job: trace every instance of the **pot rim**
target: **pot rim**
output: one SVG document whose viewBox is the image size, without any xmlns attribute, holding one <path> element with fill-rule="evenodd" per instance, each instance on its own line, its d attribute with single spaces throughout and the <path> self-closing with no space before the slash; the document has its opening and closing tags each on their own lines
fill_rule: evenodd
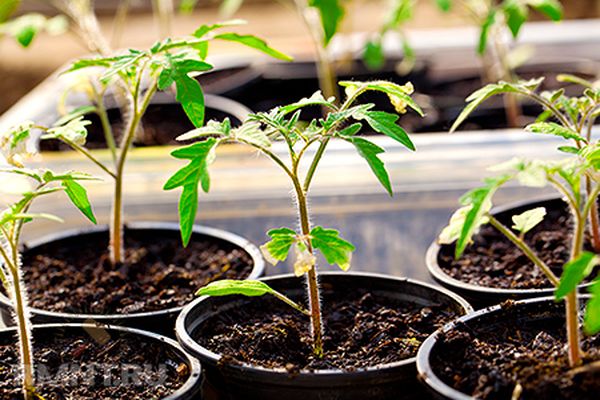
<svg viewBox="0 0 600 400">
<path fill-rule="evenodd" d="M 346 272 L 328 271 L 319 273 L 320 277 L 332 277 L 339 276 L 368 279 L 381 279 L 410 284 L 442 293 L 461 308 L 467 316 L 474 311 L 471 305 L 459 295 L 449 290 L 436 285 L 405 277 L 390 276 L 378 273 L 364 272 Z M 210 296 L 202 296 L 187 305 L 176 320 L 175 330 L 178 341 L 185 350 L 199 358 L 203 358 L 216 365 L 223 356 L 207 349 L 195 341 L 190 335 L 185 326 L 188 315 L 199 304 L 208 300 Z M 341 376 L 348 377 L 356 376 L 375 375 L 382 371 L 403 367 L 415 363 L 416 356 L 402 360 L 351 371 L 347 371 L 340 369 L 314 370 L 309 371 L 303 370 L 293 376 L 295 380 L 301 379 L 337 377 Z M 218 367 L 229 369 L 245 375 L 251 374 L 283 378 L 287 378 L 291 375 L 283 369 L 272 369 L 244 363 L 245 364 L 229 364 Z M 266 282 L 292 278 L 302 279 L 293 274 L 282 274 L 261 278 L 260 280 Z"/>
<path fill-rule="evenodd" d="M 438 262 L 438 258 L 442 245 L 438 244 L 437 236 L 427 249 L 425 260 L 427 268 L 431 276 L 438 282 L 458 290 L 510 297 L 513 296 L 536 296 L 551 295 L 554 290 L 552 287 L 544 288 L 516 289 L 497 288 L 486 286 L 481 286 L 465 282 L 455 278 L 446 273 L 440 266 Z M 512 209 L 526 206 L 531 204 L 562 200 L 561 196 L 553 195 L 538 196 L 531 199 L 514 201 L 504 205 L 495 207 L 490 211 L 494 215 L 508 211 Z M 584 288 L 589 286 L 591 282 L 579 285 L 579 288 Z"/>
<path fill-rule="evenodd" d="M 473 397 L 457 390 L 443 382 L 434 372 L 430 362 L 430 355 L 432 350 L 438 342 L 440 333 L 445 333 L 454 329 L 457 325 L 474 320 L 484 315 L 493 314 L 503 310 L 503 304 L 498 304 L 493 306 L 487 307 L 465 315 L 455 320 L 448 323 L 428 337 L 421 345 L 416 356 L 416 363 L 419 379 L 423 381 L 429 388 L 434 390 L 445 397 L 454 400 L 473 400 Z M 520 300 L 514 302 L 514 307 L 537 303 L 550 302 L 555 303 L 554 297 L 539 297 Z M 589 299 L 590 295 L 580 295 L 579 299 Z"/>
<path fill-rule="evenodd" d="M 32 330 L 41 329 L 54 329 L 69 328 L 83 329 L 90 328 L 95 329 L 99 328 L 133 334 L 143 336 L 158 342 L 161 342 L 177 350 L 187 362 L 190 368 L 189 377 L 180 388 L 168 396 L 161 400 L 176 400 L 180 396 L 193 389 L 198 383 L 201 377 L 201 366 L 199 361 L 191 356 L 174 340 L 164 336 L 152 332 L 130 327 L 126 327 L 108 324 L 96 323 L 49 323 L 47 324 L 36 324 L 32 325 Z M 11 332 L 16 332 L 17 327 L 5 327 L 0 330 L 0 334 Z"/>
<path fill-rule="evenodd" d="M 216 228 L 200 225 L 194 225 L 191 233 L 208 236 L 226 241 L 240 248 L 249 254 L 254 264 L 250 274 L 245 279 L 257 279 L 264 274 L 265 262 L 258 248 L 247 239 L 234 233 Z M 184 305 L 160 310 L 123 314 L 93 314 L 58 312 L 45 310 L 31 307 L 31 314 L 54 318 L 105 321 L 121 322 L 131 319 L 150 317 L 155 317 L 178 313 L 186 306 Z M 49 234 L 30 241 L 26 243 L 27 248 L 31 249 L 50 242 L 66 239 L 70 237 L 107 231 L 108 225 L 98 225 L 82 228 L 75 228 Z M 152 230 L 179 231 L 179 224 L 175 222 L 145 221 L 138 221 L 124 224 L 127 229 L 140 230 Z M 0 306 L 12 308 L 12 303 L 8 297 L 0 292 Z"/>
</svg>

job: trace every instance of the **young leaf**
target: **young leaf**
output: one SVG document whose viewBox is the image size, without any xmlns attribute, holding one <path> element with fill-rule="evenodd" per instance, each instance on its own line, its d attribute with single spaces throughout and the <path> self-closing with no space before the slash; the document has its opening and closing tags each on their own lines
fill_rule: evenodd
<svg viewBox="0 0 600 400">
<path fill-rule="evenodd" d="M 600 278 L 596 278 L 594 282 L 589 289 L 592 297 L 587 304 L 586 311 L 584 319 L 584 328 L 587 334 L 592 335 L 600 332 Z"/>
<path fill-rule="evenodd" d="M 453 243 L 458 240 L 461 234 L 466 218 L 468 214 L 472 208 L 472 205 L 468 205 L 460 208 L 453 213 L 448 224 L 442 231 L 438 237 L 438 244 L 449 244 Z M 488 222 L 488 217 L 483 217 L 478 221 L 478 225 L 476 226 L 476 230 L 482 225 Z"/>
<path fill-rule="evenodd" d="M 339 26 L 344 16 L 344 9 L 342 5 L 342 0 L 308 0 L 308 5 L 315 8 L 319 11 L 324 34 L 324 44 L 326 47 L 337 32 Z"/>
<path fill-rule="evenodd" d="M 385 150 L 373 143 L 361 137 L 349 137 L 344 139 L 354 145 L 360 156 L 364 158 L 379 181 L 391 197 L 393 194 L 390 179 L 383 162 L 376 155 L 383 153 Z"/>
<path fill-rule="evenodd" d="M 435 0 L 438 7 L 438 8 L 444 12 L 446 12 L 450 11 L 452 4 L 452 0 Z"/>
<path fill-rule="evenodd" d="M 313 269 L 316 264 L 316 258 L 308 249 L 306 245 L 302 242 L 295 242 L 294 245 L 294 252 L 295 256 L 294 267 L 294 272 L 297 277 L 301 276 Z"/>
<path fill-rule="evenodd" d="M 225 27 L 242 25 L 247 24 L 245 20 L 238 19 L 230 20 L 210 25 L 202 25 L 194 32 L 193 36 L 198 37 L 196 38 L 201 38 L 208 33 L 221 28 Z"/>
<path fill-rule="evenodd" d="M 181 105 L 189 119 L 196 128 L 201 127 L 204 123 L 205 108 L 204 105 L 204 95 L 201 87 L 198 81 L 184 74 L 178 74 L 175 79 L 177 95 L 176 93 L 176 99 Z"/>
<path fill-rule="evenodd" d="M 229 118 L 225 118 L 222 122 L 212 120 L 208 122 L 205 126 L 198 128 L 192 130 L 188 132 L 177 137 L 176 140 L 180 141 L 184 141 L 198 138 L 207 136 L 228 137 L 231 131 L 231 123 Z"/>
<path fill-rule="evenodd" d="M 66 179 L 61 182 L 65 192 L 71 201 L 92 223 L 96 224 L 97 222 L 96 218 L 94 214 L 86 192 L 85 188 L 74 180 L 70 179 Z"/>
<path fill-rule="evenodd" d="M 326 229 L 317 225 L 310 232 L 312 246 L 321 252 L 329 264 L 337 264 L 342 270 L 347 271 L 350 267 L 352 253 L 355 249 L 354 245 L 340 237 L 338 231 L 334 229 Z"/>
<path fill-rule="evenodd" d="M 561 3 L 557 0 L 527 0 L 527 3 L 533 8 L 545 15 L 553 21 L 560 21 L 563 16 L 563 9 Z"/>
<path fill-rule="evenodd" d="M 485 219 L 492 206 L 492 197 L 501 185 L 508 181 L 509 176 L 503 176 L 498 178 L 488 179 L 485 186 L 473 190 L 469 192 L 461 199 L 461 203 L 466 206 L 471 206 L 465 218 L 463 226 L 455 248 L 455 258 L 459 259 L 466 247 L 470 243 L 475 232 L 485 221 Z"/>
<path fill-rule="evenodd" d="M 535 133 L 549 134 L 561 137 L 565 139 L 572 139 L 576 141 L 581 141 L 585 142 L 587 140 L 576 132 L 556 123 L 552 122 L 538 122 L 528 125 L 525 129 L 527 131 Z"/>
<path fill-rule="evenodd" d="M 163 188 L 165 190 L 171 190 L 179 187 L 183 188 L 179 203 L 179 213 L 181 233 L 183 243 L 186 247 L 191 237 L 194 222 L 198 205 L 198 185 L 201 184 L 203 191 L 208 192 L 210 183 L 208 171 L 209 156 L 218 142 L 216 138 L 209 138 L 204 141 L 193 144 L 173 151 L 171 154 L 175 158 L 191 160 L 190 163 L 179 170 L 166 182 Z"/>
<path fill-rule="evenodd" d="M 260 51 L 272 57 L 285 61 L 292 61 L 293 58 L 283 53 L 278 51 L 271 47 L 263 40 L 259 38 L 252 35 L 242 35 L 235 33 L 225 33 L 223 34 L 215 35 L 214 39 L 219 39 L 239 43 L 255 49 Z"/>
<path fill-rule="evenodd" d="M 271 240 L 260 247 L 262 253 L 266 260 L 275 265 L 280 261 L 285 261 L 287 258 L 291 247 L 297 240 L 297 235 L 294 230 L 287 228 L 272 229 L 267 233 L 271 238 Z"/>
<path fill-rule="evenodd" d="M 519 33 L 522 26 L 526 21 L 528 17 L 528 10 L 526 5 L 520 0 L 506 0 L 503 7 L 506 18 L 506 22 L 514 38 L 517 38 Z"/>
<path fill-rule="evenodd" d="M 564 153 L 571 154 L 577 154 L 579 153 L 579 149 L 577 147 L 569 146 L 559 146 L 557 149 L 562 152 Z"/>
<path fill-rule="evenodd" d="M 273 293 L 273 289 L 263 282 L 255 280 L 217 280 L 199 289 L 196 293 L 196 295 L 203 296 L 218 296 L 241 295 L 251 297 L 264 296 L 262 295 Z"/>
<path fill-rule="evenodd" d="M 392 82 L 384 81 L 361 82 L 349 81 L 340 81 L 339 85 L 346 88 L 346 91 L 351 93 L 359 88 L 363 88 L 364 91 L 377 91 L 387 93 L 393 105 L 398 109 L 401 105 L 405 105 L 411 108 L 421 116 L 425 115 L 419 106 L 409 95 L 414 91 L 412 84 L 408 83 L 405 85 L 399 85 Z"/>
<path fill-rule="evenodd" d="M 546 214 L 546 209 L 543 207 L 538 207 L 533 209 L 526 211 L 518 215 L 514 215 L 512 218 L 513 224 L 512 228 L 517 231 L 521 232 L 522 234 L 526 233 L 542 222 Z"/>
<path fill-rule="evenodd" d="M 333 109 L 336 107 L 331 101 L 324 98 L 320 90 L 309 97 L 301 99 L 297 102 L 287 105 L 278 108 L 278 113 L 282 115 L 286 115 L 299 109 L 309 106 L 321 106 Z"/>
<path fill-rule="evenodd" d="M 363 114 L 356 115 L 358 119 L 364 119 L 376 132 L 381 133 L 393 139 L 402 144 L 409 149 L 414 151 L 415 147 L 405 130 L 395 123 L 400 116 L 381 111 L 368 111 Z"/>
<path fill-rule="evenodd" d="M 491 29 L 495 22 L 496 16 L 496 10 L 492 8 L 481 26 L 481 28 L 479 40 L 477 50 L 479 54 L 484 54 L 487 47 L 487 43 L 490 29 Z"/>
<path fill-rule="evenodd" d="M 385 57 L 382 46 L 381 41 L 369 41 L 365 47 L 363 55 L 363 59 L 368 68 L 375 70 L 381 69 L 385 63 Z"/>
<path fill-rule="evenodd" d="M 567 296 L 570 293 L 577 289 L 577 287 L 585 278 L 591 274 L 594 268 L 599 262 L 598 256 L 591 252 L 583 251 L 579 257 L 565 264 L 559 285 L 555 291 L 555 299 L 560 300 Z"/>
</svg>

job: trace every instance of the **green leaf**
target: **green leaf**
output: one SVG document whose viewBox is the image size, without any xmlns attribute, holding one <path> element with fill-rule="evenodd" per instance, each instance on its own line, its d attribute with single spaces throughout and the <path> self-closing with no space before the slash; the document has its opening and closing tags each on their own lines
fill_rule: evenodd
<svg viewBox="0 0 600 400">
<path fill-rule="evenodd" d="M 351 243 L 341 238 L 338 231 L 334 229 L 326 229 L 317 225 L 310 232 L 312 246 L 321 252 L 329 264 L 337 264 L 341 270 L 347 271 L 350 267 L 352 253 L 355 249 L 355 246 Z"/>
<path fill-rule="evenodd" d="M 495 193 L 500 186 L 509 180 L 509 176 L 501 176 L 503 177 L 487 179 L 485 186 L 473 190 L 469 192 L 461 198 L 461 203 L 466 206 L 471 206 L 465 217 L 463 226 L 455 248 L 455 259 L 460 258 L 468 244 L 472 241 L 472 237 L 477 230 L 486 220 L 487 215 L 491 209 L 492 205 L 492 199 Z"/>
<path fill-rule="evenodd" d="M 267 233 L 271 238 L 271 240 L 260 247 L 262 253 L 266 260 L 275 265 L 280 261 L 285 261 L 287 258 L 291 247 L 297 240 L 297 235 L 295 231 L 289 228 L 280 228 L 271 230 Z"/>
<path fill-rule="evenodd" d="M 468 214 L 472 209 L 472 205 L 468 205 L 460 208 L 456 211 L 452 215 L 448 224 L 442 231 L 438 237 L 438 244 L 449 244 L 453 243 L 458 240 L 461 234 L 466 218 Z M 488 222 L 488 217 L 484 217 L 479 220 L 477 225 L 476 230 L 482 225 Z"/>
<path fill-rule="evenodd" d="M 439 9 L 445 12 L 451 11 L 450 10 L 452 6 L 452 1 L 450 0 L 435 0 L 437 5 Z"/>
<path fill-rule="evenodd" d="M 514 84 L 502 81 L 498 83 L 489 84 L 471 94 L 466 100 L 468 103 L 451 127 L 450 132 L 454 132 L 476 108 L 489 98 L 499 94 L 518 92 L 519 88 Z"/>
<path fill-rule="evenodd" d="M 360 137 L 351 137 L 349 138 L 343 138 L 347 141 L 351 143 L 356 147 L 358 154 L 366 160 L 369 166 L 379 181 L 386 190 L 391 197 L 393 193 L 389 176 L 384 164 L 376 155 L 383 153 L 384 149 L 369 141 Z"/>
<path fill-rule="evenodd" d="M 0 3 L 0 23 L 6 21 L 18 8 L 21 2 L 21 0 L 2 0 Z"/>
<path fill-rule="evenodd" d="M 364 119 L 376 132 L 381 133 L 393 139 L 402 144 L 409 149 L 414 151 L 415 147 L 405 130 L 395 123 L 400 116 L 381 111 L 366 111 L 362 116 Z M 361 118 L 361 115 L 357 116 Z"/>
<path fill-rule="evenodd" d="M 204 37 L 208 33 L 221 28 L 226 27 L 243 25 L 247 24 L 245 20 L 238 19 L 230 20 L 214 24 L 208 25 L 202 25 L 194 32 L 193 36 L 200 38 Z"/>
<path fill-rule="evenodd" d="M 209 138 L 204 141 L 200 142 L 175 150 L 170 154 L 177 159 L 189 159 L 191 162 L 179 170 L 165 183 L 163 190 L 171 190 L 179 187 L 183 187 L 179 202 L 179 214 L 181 233 L 183 243 L 186 247 L 190 240 L 198 206 L 198 185 L 202 184 L 202 188 L 206 193 L 209 189 L 210 183 L 208 168 L 211 153 L 218 142 L 216 138 Z"/>
<path fill-rule="evenodd" d="M 533 8 L 545 15 L 553 21 L 560 21 L 563 17 L 563 9 L 561 3 L 557 0 L 527 0 L 528 4 Z"/>
<path fill-rule="evenodd" d="M 563 126 L 553 122 L 538 122 L 528 125 L 525 129 L 527 131 L 535 133 L 549 134 L 561 137 L 565 139 L 572 139 L 576 141 L 581 141 L 585 142 L 586 139 L 576 132 Z"/>
<path fill-rule="evenodd" d="M 555 299 L 559 301 L 575 290 L 580 283 L 591 274 L 594 268 L 599 262 L 598 256 L 591 252 L 583 251 L 576 259 L 572 260 L 565 264 L 559 285 L 555 291 Z"/>
<path fill-rule="evenodd" d="M 385 57 L 383 51 L 382 45 L 380 40 L 376 41 L 369 41 L 365 47 L 363 55 L 363 59 L 368 68 L 374 70 L 379 70 L 384 66 L 385 62 Z"/>
<path fill-rule="evenodd" d="M 242 35 L 235 33 L 226 33 L 222 34 L 215 35 L 214 39 L 219 39 L 228 41 L 235 42 L 242 44 L 260 51 L 274 58 L 286 61 L 292 61 L 293 58 L 283 53 L 278 51 L 271 47 L 263 40 L 255 36 L 251 35 Z"/>
<path fill-rule="evenodd" d="M 345 139 L 353 136 L 357 134 L 362 128 L 362 124 L 357 122 L 351 125 L 350 125 L 337 133 L 336 135 Z"/>
<path fill-rule="evenodd" d="M 591 298 L 588 302 L 586 308 L 586 312 L 584 318 L 584 329 L 587 334 L 592 335 L 600 332 L 600 278 L 596 278 L 593 284 L 590 286 L 589 291 L 591 294 Z"/>
<path fill-rule="evenodd" d="M 274 290 L 265 283 L 257 280 L 217 280 L 199 289 L 196 294 L 200 296 L 218 296 L 241 295 L 251 297 L 255 297 L 262 296 L 266 294 L 273 294 Z"/>
<path fill-rule="evenodd" d="M 402 103 L 415 111 L 421 116 L 425 115 L 418 104 L 412 99 L 410 95 L 414 90 L 412 84 L 408 83 L 404 85 L 399 85 L 392 82 L 384 81 L 359 82 L 357 81 L 340 81 L 339 85 L 346 88 L 346 90 L 351 92 L 362 88 L 366 91 L 377 91 L 387 93 L 393 105 L 398 109 L 401 104 Z"/>
<path fill-rule="evenodd" d="M 19 43 L 24 47 L 28 47 L 32 42 L 37 33 L 37 27 L 33 25 L 28 25 L 22 27 L 16 34 L 16 38 Z"/>
<path fill-rule="evenodd" d="M 208 71 L 213 69 L 213 65 L 199 60 L 187 58 L 185 59 L 179 59 L 173 61 L 173 65 L 176 70 L 178 74 L 187 74 L 191 72 L 203 72 Z"/>
<path fill-rule="evenodd" d="M 487 47 L 487 43 L 490 29 L 495 24 L 496 13 L 495 9 L 491 9 L 489 13 L 481 26 L 480 36 L 477 48 L 477 53 L 481 54 L 485 53 Z"/>
<path fill-rule="evenodd" d="M 201 87 L 198 81 L 184 74 L 178 74 L 175 79 L 177 93 L 176 95 L 176 99 L 181 105 L 189 119 L 196 128 L 201 127 L 204 123 L 205 110 L 204 95 Z"/>
<path fill-rule="evenodd" d="M 560 151 L 564 153 L 571 154 L 577 154 L 579 153 L 579 149 L 577 147 L 569 146 L 561 146 L 557 148 Z"/>
<path fill-rule="evenodd" d="M 533 209 L 526 211 L 518 215 L 514 215 L 512 218 L 513 224 L 512 228 L 517 231 L 521 232 L 522 234 L 526 233 L 542 222 L 546 214 L 546 209 L 543 207 L 538 207 Z"/>
<path fill-rule="evenodd" d="M 516 38 L 518 35 L 522 26 L 526 21 L 528 17 L 528 10 L 526 5 L 520 0 L 506 0 L 503 5 L 504 13 L 506 17 L 506 22 L 514 38 Z"/>
<path fill-rule="evenodd" d="M 225 118 L 222 122 L 211 120 L 204 126 L 190 131 L 177 137 L 176 140 L 180 141 L 184 141 L 203 137 L 207 136 L 211 136 L 226 137 L 230 135 L 231 129 L 231 123 L 229 118 Z"/>
<path fill-rule="evenodd" d="M 74 180 L 66 179 L 61 182 L 66 194 L 71 201 L 92 223 L 96 224 L 97 222 L 87 195 L 86 189 L 81 185 Z"/>
<path fill-rule="evenodd" d="M 232 130 L 231 133 L 231 137 L 236 140 L 246 143 L 255 145 L 261 148 L 268 148 L 271 146 L 271 142 L 268 137 L 266 133 L 261 129 L 261 124 L 257 122 L 249 121 L 241 126 Z"/>
<path fill-rule="evenodd" d="M 337 32 L 344 15 L 344 9 L 342 4 L 342 0 L 308 0 L 308 5 L 317 9 L 319 12 L 324 34 L 324 44 L 326 47 Z"/>
<path fill-rule="evenodd" d="M 320 90 L 307 98 L 303 98 L 297 102 L 287 105 L 279 107 L 277 110 L 279 115 L 286 115 L 295 111 L 302 108 L 309 106 L 321 106 L 329 108 L 334 108 L 333 99 L 325 99 L 322 94 Z"/>
</svg>

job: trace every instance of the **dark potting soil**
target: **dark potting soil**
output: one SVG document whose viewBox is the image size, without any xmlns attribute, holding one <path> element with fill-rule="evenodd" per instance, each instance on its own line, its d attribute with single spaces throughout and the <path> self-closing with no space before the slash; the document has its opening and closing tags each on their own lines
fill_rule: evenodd
<svg viewBox="0 0 600 400">
<path fill-rule="evenodd" d="M 178 232 L 159 231 L 125 230 L 125 263 L 115 268 L 111 265 L 107 248 L 109 234 L 105 233 L 88 237 L 44 245 L 24 253 L 23 264 L 32 307 L 49 311 L 73 313 L 104 314 L 126 314 L 160 310 L 184 305 L 194 298 L 194 294 L 197 289 L 217 279 L 241 279 L 249 276 L 254 264 L 248 253 L 228 243 L 203 237 L 191 241 L 187 248 L 182 247 Z"/>
<path fill-rule="evenodd" d="M 454 260 L 454 245 L 442 246 L 438 258 L 438 263 L 442 270 L 452 277 L 463 282 L 479 286 L 507 289 L 525 289 L 548 288 L 553 287 L 543 273 L 513 244 L 491 225 L 484 225 L 473 238 L 473 242 L 469 245 L 460 259 Z M 572 234 L 572 225 L 568 209 L 565 205 L 554 208 L 546 207 L 547 215 L 541 223 L 525 235 L 525 241 L 553 271 L 557 276 L 561 276 L 563 267 L 569 257 Z M 498 217 L 507 226 L 512 226 L 510 215 Z M 586 248 L 591 251 L 589 240 L 586 240 Z M 523 211 L 513 213 L 518 214 Z"/>
<path fill-rule="evenodd" d="M 161 399 L 171 394 L 180 388 L 188 378 L 190 373 L 189 368 L 182 357 L 162 343 L 131 334 L 110 332 L 94 328 L 89 334 L 81 330 L 69 330 L 64 331 L 58 330 L 44 330 L 34 333 L 34 350 L 36 382 L 36 389 L 41 398 L 48 400 L 107 399 Z M 23 395 L 21 389 L 18 369 L 19 357 L 15 338 L 4 335 L 0 342 L 0 397 L 4 400 L 23 400 Z"/>
<path fill-rule="evenodd" d="M 181 145 L 186 143 L 177 141 L 177 137 L 195 128 L 194 127 L 178 103 L 167 103 L 165 104 L 151 104 L 142 120 L 142 129 L 140 137 L 135 137 L 134 146 L 138 147 L 168 145 Z M 86 143 L 86 147 L 90 149 L 106 149 L 107 146 L 99 117 L 94 114 L 85 116 L 92 124 L 87 127 L 88 131 Z M 114 108 L 107 110 L 117 145 L 123 134 L 123 122 L 119 110 Z M 71 150 L 69 146 L 58 140 L 42 140 L 39 147 L 43 151 L 66 151 Z M 231 120 L 232 116 L 218 110 L 206 108 L 205 120 L 222 120 L 228 116 Z M 240 122 L 233 118 L 232 123 L 235 125 Z"/>
<path fill-rule="evenodd" d="M 316 358 L 312 351 L 308 317 L 272 298 L 254 298 L 242 306 L 219 314 L 206 321 L 201 329 L 193 334 L 200 344 L 216 353 L 224 354 L 221 363 L 244 363 L 277 369 L 284 368 L 292 374 L 302 370 L 319 370 L 332 369 L 355 370 L 399 361 L 415 356 L 422 341 L 434 331 L 449 321 L 457 317 L 456 313 L 446 306 L 438 305 L 427 307 L 392 299 L 360 290 L 342 293 L 335 293 L 324 285 L 322 309 L 325 333 L 324 338 L 324 358 Z"/>
<path fill-rule="evenodd" d="M 522 318 L 518 319 L 504 315 L 473 329 L 463 326 L 444 334 L 440 343 L 433 353 L 431 361 L 434 371 L 443 381 L 461 392 L 483 399 L 510 399 L 518 382 L 522 387 L 521 400 L 556 399 L 570 399 L 585 400 L 597 399 L 600 392 L 600 369 L 574 370 L 569 368 L 567 360 L 564 316 L 559 315 L 564 305 L 558 303 L 555 318 L 536 322 Z M 600 360 L 600 335 L 583 337 L 582 344 L 585 354 L 585 364 Z"/>
</svg>

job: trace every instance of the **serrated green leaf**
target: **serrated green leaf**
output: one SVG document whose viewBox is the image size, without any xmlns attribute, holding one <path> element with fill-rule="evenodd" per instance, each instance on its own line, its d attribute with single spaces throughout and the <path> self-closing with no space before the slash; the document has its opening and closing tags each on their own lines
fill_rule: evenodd
<svg viewBox="0 0 600 400">
<path fill-rule="evenodd" d="M 175 81 L 175 71 L 171 68 L 162 68 L 164 69 L 160 72 L 159 77 L 157 83 L 157 88 L 162 91 L 170 87 Z"/>
<path fill-rule="evenodd" d="M 600 278 L 596 278 L 593 284 L 590 286 L 589 291 L 591 295 L 591 299 L 588 301 L 584 318 L 584 327 L 586 334 L 593 335 L 600 332 Z"/>
<path fill-rule="evenodd" d="M 391 197 L 393 193 L 389 176 L 384 164 L 378 157 L 377 155 L 383 153 L 384 149 L 369 141 L 360 137 L 343 138 L 354 145 L 357 150 L 358 154 L 366 160 L 369 166 L 379 181 L 386 190 Z"/>
<path fill-rule="evenodd" d="M 351 243 L 341 238 L 338 231 L 334 229 L 326 229 L 320 226 L 316 226 L 311 230 L 310 234 L 312 246 L 321 252 L 329 264 L 337 264 L 342 270 L 346 271 L 350 268 L 352 253 L 355 249 L 355 246 Z"/>
<path fill-rule="evenodd" d="M 193 72 L 202 72 L 209 71 L 213 69 L 213 65 L 203 61 L 192 59 L 188 58 L 184 59 L 173 60 L 173 65 L 176 70 L 178 74 L 187 74 Z"/>
<path fill-rule="evenodd" d="M 565 139 L 572 139 L 576 141 L 581 141 L 585 142 L 586 139 L 576 132 L 570 129 L 556 123 L 552 122 L 538 122 L 533 124 L 528 125 L 525 129 L 530 132 L 536 133 L 549 134 L 561 137 Z"/>
<path fill-rule="evenodd" d="M 553 21 L 560 21 L 563 17 L 563 9 L 561 3 L 557 0 L 527 0 L 527 3 L 533 8 L 545 15 Z"/>
<path fill-rule="evenodd" d="M 407 133 L 403 128 L 396 124 L 399 117 L 400 116 L 381 111 L 367 111 L 361 116 L 376 132 L 381 133 L 393 139 L 402 144 L 409 149 L 414 151 L 415 147 Z"/>
<path fill-rule="evenodd" d="M 412 84 L 408 83 L 404 85 L 399 85 L 392 82 L 384 81 L 358 82 L 354 81 L 340 81 L 339 85 L 346 88 L 346 92 L 356 90 L 360 87 L 364 88 L 367 91 L 377 91 L 387 93 L 390 99 L 394 98 L 411 108 L 421 116 L 425 115 L 422 110 L 416 102 L 412 99 L 410 95 L 414 90 Z M 398 108 L 398 104 L 397 102 L 393 105 Z"/>
<path fill-rule="evenodd" d="M 352 124 L 338 132 L 337 135 L 340 137 L 346 138 L 351 137 L 357 134 L 362 128 L 362 124 L 357 122 L 357 123 Z"/>
<path fill-rule="evenodd" d="M 96 218 L 94 214 L 85 188 L 74 180 L 67 179 L 62 181 L 62 185 L 68 197 L 71 201 L 92 223 L 96 224 L 97 222 Z"/>
<path fill-rule="evenodd" d="M 219 296 L 240 295 L 252 297 L 262 296 L 266 294 L 272 294 L 274 291 L 266 283 L 255 280 L 217 280 L 199 289 L 196 294 L 202 296 Z"/>
<path fill-rule="evenodd" d="M 187 165 L 175 172 L 164 185 L 163 190 L 171 190 L 179 187 L 183 187 L 179 202 L 179 214 L 181 233 L 183 243 L 186 247 L 190 240 L 198 206 L 198 187 L 200 184 L 205 192 L 209 190 L 210 183 L 208 169 L 209 157 L 214 148 L 218 143 L 217 139 L 213 138 L 209 138 L 204 141 L 193 144 L 180 149 L 175 150 L 170 154 L 175 158 L 192 160 Z"/>
<path fill-rule="evenodd" d="M 225 33 L 221 34 L 215 35 L 214 39 L 219 39 L 239 43 L 249 47 L 260 51 L 272 57 L 285 61 L 292 61 L 293 58 L 271 47 L 263 40 L 255 36 L 251 35 L 242 35 L 235 33 Z"/>
<path fill-rule="evenodd" d="M 267 233 L 272 239 L 260 247 L 262 253 L 266 260 L 275 266 L 280 261 L 285 261 L 287 258 L 291 247 L 297 240 L 297 235 L 295 231 L 289 228 L 280 228 L 271 230 Z"/>
<path fill-rule="evenodd" d="M 518 215 L 514 215 L 512 218 L 513 224 L 512 228 L 517 231 L 521 232 L 522 234 L 526 233 L 542 222 L 546 214 L 546 209 L 543 207 L 538 207 L 533 209 L 526 211 Z"/>
<path fill-rule="evenodd" d="M 308 0 L 308 5 L 317 9 L 319 12 L 324 34 L 324 44 L 326 47 L 337 32 L 345 12 L 342 4 L 342 0 Z"/>
<path fill-rule="evenodd" d="M 490 30 L 494 24 L 496 19 L 496 13 L 495 9 L 491 9 L 489 13 L 481 26 L 480 34 L 477 49 L 477 51 L 480 55 L 485 53 L 487 47 L 487 43 Z"/>
<path fill-rule="evenodd" d="M 261 129 L 260 123 L 250 121 L 237 128 L 233 129 L 230 136 L 236 140 L 241 141 L 245 143 L 254 145 L 264 149 L 271 147 L 271 142 L 268 137 L 266 133 Z"/>
<path fill-rule="evenodd" d="M 205 110 L 204 95 L 201 87 L 198 81 L 184 74 L 178 74 L 175 79 L 176 87 L 176 99 L 181 105 L 184 111 L 193 125 L 197 128 L 201 127 L 204 123 Z"/>
<path fill-rule="evenodd" d="M 528 10 L 526 5 L 520 0 L 506 0 L 503 4 L 503 10 L 506 18 L 506 22 L 514 38 L 517 38 L 521 28 L 526 21 L 528 17 Z"/>
<path fill-rule="evenodd" d="M 594 268 L 599 262 L 598 256 L 591 252 L 583 251 L 576 259 L 572 260 L 565 264 L 559 285 L 555 291 L 555 299 L 560 300 L 567 296 L 570 293 L 577 289 L 577 286 L 582 283 L 584 279 L 588 277 L 592 272 Z"/>
</svg>

